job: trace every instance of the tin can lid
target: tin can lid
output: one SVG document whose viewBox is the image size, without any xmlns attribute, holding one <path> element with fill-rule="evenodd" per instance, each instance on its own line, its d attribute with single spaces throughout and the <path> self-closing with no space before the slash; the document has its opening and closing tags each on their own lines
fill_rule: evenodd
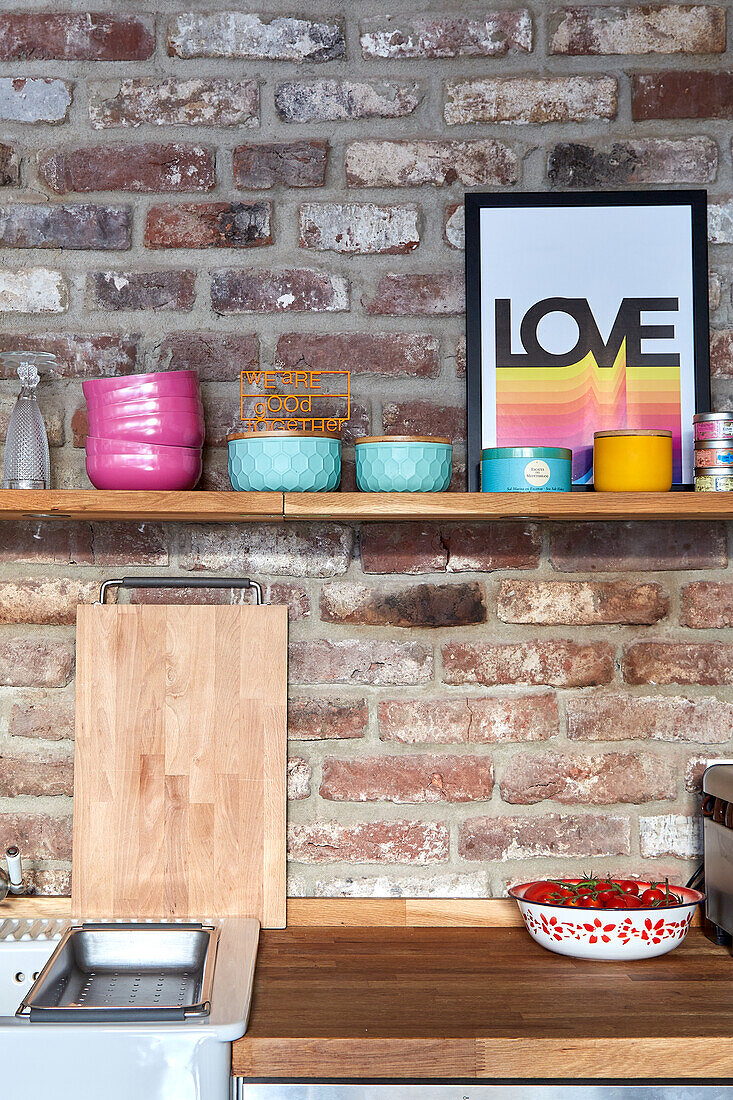
<svg viewBox="0 0 733 1100">
<path fill-rule="evenodd" d="M 355 439 L 355 445 L 370 443 L 410 443 L 414 442 L 443 444 L 450 445 L 451 441 L 450 438 L 440 437 L 433 437 L 417 435 L 410 436 L 406 435 L 381 436 L 361 437 Z"/>
<path fill-rule="evenodd" d="M 231 441 L 239 439 L 270 438 L 276 437 L 283 438 L 323 438 L 340 440 L 340 435 L 333 433 L 307 431 L 271 430 L 236 433 L 231 433 L 227 434 L 227 441 Z"/>
<path fill-rule="evenodd" d="M 488 460 L 506 458 L 544 459 L 551 458 L 572 460 L 572 450 L 568 448 L 539 446 L 535 447 L 529 446 L 518 446 L 516 447 L 491 447 L 482 449 L 481 454 L 482 460 Z"/>
<path fill-rule="evenodd" d="M 693 423 L 697 423 L 713 421 L 728 421 L 733 420 L 733 411 L 729 412 L 720 412 L 698 413 L 693 416 Z"/>
<path fill-rule="evenodd" d="M 619 430 L 605 430 L 594 433 L 594 439 L 598 438 L 613 437 L 637 437 L 642 436 L 663 437 L 667 437 L 671 438 L 673 434 L 671 430 L 655 429 L 623 429 Z"/>
<path fill-rule="evenodd" d="M 726 440 L 714 440 L 710 441 L 695 441 L 695 451 L 712 450 L 721 450 L 730 452 L 733 447 L 733 442 Z"/>
<path fill-rule="evenodd" d="M 702 476 L 725 476 L 733 478 L 733 467 L 727 466 L 711 466 L 707 467 L 700 467 L 696 468 L 695 473 L 696 478 Z"/>
</svg>

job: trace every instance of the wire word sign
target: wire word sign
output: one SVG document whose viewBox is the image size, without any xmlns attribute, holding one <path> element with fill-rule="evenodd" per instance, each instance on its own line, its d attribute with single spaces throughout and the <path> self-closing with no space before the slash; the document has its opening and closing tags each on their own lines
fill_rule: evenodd
<svg viewBox="0 0 733 1100">
<path fill-rule="evenodd" d="M 345 370 L 251 370 L 241 372 L 241 419 L 246 431 L 262 431 L 266 430 L 339 432 L 350 418 L 350 372 Z M 321 401 L 344 402 L 340 410 L 324 408 Z M 346 392 L 329 392 L 333 389 Z"/>
</svg>

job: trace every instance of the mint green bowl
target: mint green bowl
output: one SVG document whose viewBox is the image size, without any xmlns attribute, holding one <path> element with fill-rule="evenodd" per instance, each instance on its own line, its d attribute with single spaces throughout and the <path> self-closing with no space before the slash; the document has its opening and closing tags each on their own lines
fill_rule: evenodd
<svg viewBox="0 0 733 1100">
<path fill-rule="evenodd" d="M 318 433 L 264 431 L 249 433 L 228 435 L 229 475 L 232 487 L 239 491 L 308 492 L 331 491 L 339 485 L 341 473 L 341 441 L 338 436 Z"/>
<path fill-rule="evenodd" d="M 452 473 L 452 446 L 450 440 L 441 438 L 396 436 L 364 437 L 355 441 L 356 482 L 359 490 L 369 492 L 443 492 L 449 487 Z"/>
</svg>

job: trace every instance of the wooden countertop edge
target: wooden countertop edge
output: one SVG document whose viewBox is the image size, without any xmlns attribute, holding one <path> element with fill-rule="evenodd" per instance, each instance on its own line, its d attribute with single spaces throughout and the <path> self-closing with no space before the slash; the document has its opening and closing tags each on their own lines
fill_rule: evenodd
<svg viewBox="0 0 733 1100">
<path fill-rule="evenodd" d="M 259 1078 L 389 1078 L 564 1079 L 602 1078 L 625 1079 L 691 1078 L 697 1080 L 733 1077 L 733 1048 L 719 1037 L 701 1038 L 670 1036 L 659 1038 L 633 1038 L 543 1039 L 534 1037 L 505 1039 L 451 1038 L 252 1038 L 245 1036 L 233 1044 L 232 1075 Z"/>
</svg>

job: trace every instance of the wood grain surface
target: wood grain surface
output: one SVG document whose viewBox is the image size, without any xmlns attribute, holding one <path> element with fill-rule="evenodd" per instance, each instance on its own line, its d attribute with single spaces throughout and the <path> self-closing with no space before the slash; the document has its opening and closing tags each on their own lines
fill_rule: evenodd
<svg viewBox="0 0 733 1100">
<path fill-rule="evenodd" d="M 233 1072 L 244 1076 L 351 1077 L 450 1077 L 505 1078 L 582 1077 L 733 1077 L 733 959 L 694 930 L 680 948 L 661 958 L 628 963 L 591 963 L 552 954 L 533 942 L 523 929 L 383 928 L 295 928 L 261 935 L 250 1029 L 233 1047 Z"/>
<path fill-rule="evenodd" d="M 285 923 L 287 612 L 285 607 L 153 605 L 79 606 L 77 620 L 76 724 L 72 894 L 72 911 L 86 919 L 106 917 L 192 917 L 208 914 L 257 917 L 265 926 L 282 927 Z"/>
<path fill-rule="evenodd" d="M 64 519 L 91 520 L 166 520 L 174 522 L 236 522 L 283 518 L 283 494 L 262 492 L 194 491 L 52 490 L 0 490 L 0 519 L 17 519 L 40 516 Z"/>
</svg>

